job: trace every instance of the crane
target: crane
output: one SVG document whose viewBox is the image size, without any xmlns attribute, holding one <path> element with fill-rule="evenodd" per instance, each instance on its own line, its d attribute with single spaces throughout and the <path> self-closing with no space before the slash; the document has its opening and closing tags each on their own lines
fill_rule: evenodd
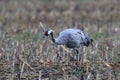
<svg viewBox="0 0 120 80">
<path fill-rule="evenodd" d="M 56 39 L 54 36 L 54 31 L 51 29 L 47 30 L 44 32 L 45 36 L 49 36 L 50 34 L 51 38 L 51 39 L 55 44 L 60 45 L 64 45 L 69 48 L 72 48 L 77 51 L 76 52 L 78 55 L 78 51 L 77 48 L 85 46 L 88 47 L 90 45 L 94 46 L 93 45 L 92 41 L 93 43 L 93 41 L 88 35 L 87 33 L 79 29 L 69 28 L 70 29 L 66 29 L 59 33 L 59 35 Z"/>
</svg>

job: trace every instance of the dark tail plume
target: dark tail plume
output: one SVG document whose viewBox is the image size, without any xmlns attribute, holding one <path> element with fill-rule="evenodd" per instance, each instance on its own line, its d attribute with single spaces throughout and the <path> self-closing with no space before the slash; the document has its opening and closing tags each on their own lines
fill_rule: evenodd
<svg viewBox="0 0 120 80">
<path fill-rule="evenodd" d="M 93 46 L 93 40 L 91 39 L 89 40 L 88 41 L 83 43 L 87 48 L 90 44 L 91 45 Z"/>
</svg>

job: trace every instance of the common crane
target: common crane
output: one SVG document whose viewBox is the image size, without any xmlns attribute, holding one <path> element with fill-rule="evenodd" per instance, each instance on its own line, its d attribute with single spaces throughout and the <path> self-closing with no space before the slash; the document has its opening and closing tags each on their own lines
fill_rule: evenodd
<svg viewBox="0 0 120 80">
<path fill-rule="evenodd" d="M 79 29 L 69 28 L 71 29 L 66 29 L 59 33 L 59 36 L 56 38 L 54 38 L 54 33 L 52 29 L 50 29 L 46 31 L 45 30 L 45 34 L 44 32 L 45 36 L 49 36 L 50 34 L 51 38 L 51 39 L 55 44 L 60 45 L 64 45 L 69 48 L 74 48 L 72 49 L 76 50 L 76 51 L 78 55 L 78 51 L 77 48 L 85 46 L 89 47 L 87 46 L 92 45 L 93 46 L 92 42 L 94 41 L 89 37 L 87 33 Z"/>
</svg>

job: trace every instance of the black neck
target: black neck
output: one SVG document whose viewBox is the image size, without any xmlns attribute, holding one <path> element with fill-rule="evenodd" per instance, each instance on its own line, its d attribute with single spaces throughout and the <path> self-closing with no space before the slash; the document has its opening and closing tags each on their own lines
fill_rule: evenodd
<svg viewBox="0 0 120 80">
<path fill-rule="evenodd" d="M 55 41 L 54 36 L 52 31 L 51 36 L 52 40 L 55 44 Z"/>
</svg>

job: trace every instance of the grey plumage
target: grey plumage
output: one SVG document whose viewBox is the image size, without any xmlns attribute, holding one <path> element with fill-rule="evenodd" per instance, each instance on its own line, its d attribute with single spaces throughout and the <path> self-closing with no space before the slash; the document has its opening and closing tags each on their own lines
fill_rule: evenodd
<svg viewBox="0 0 120 80">
<path fill-rule="evenodd" d="M 53 31 L 54 30 L 49 30 L 45 32 L 45 34 L 46 36 L 51 35 L 52 39 L 53 42 L 58 45 L 64 45 L 69 48 L 77 48 L 85 46 L 89 47 L 87 46 L 92 45 L 93 46 L 92 42 L 94 41 L 89 37 L 87 33 L 79 29 L 75 29 L 71 28 L 70 29 L 66 29 L 61 32 L 60 33 L 58 37 L 56 38 L 54 38 Z"/>
</svg>

